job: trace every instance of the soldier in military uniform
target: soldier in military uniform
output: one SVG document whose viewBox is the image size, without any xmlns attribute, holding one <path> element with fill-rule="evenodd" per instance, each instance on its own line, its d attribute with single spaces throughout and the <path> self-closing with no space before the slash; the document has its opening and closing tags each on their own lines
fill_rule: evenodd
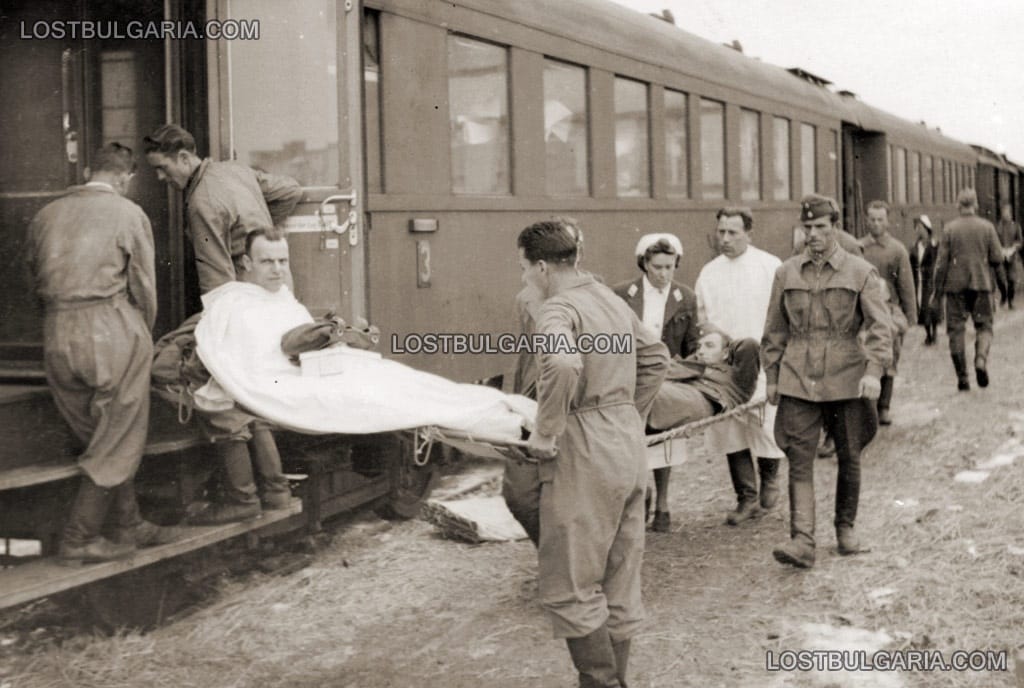
<svg viewBox="0 0 1024 688">
<path fill-rule="evenodd" d="M 869 235 L 861 241 L 864 258 L 875 267 L 881 278 L 887 282 L 890 303 L 901 310 L 908 324 L 917 322 L 916 299 L 912 270 L 908 252 L 904 245 L 889 233 L 889 206 L 885 201 L 875 200 L 869 204 L 867 210 Z M 893 385 L 901 350 L 902 335 L 895 335 L 893 339 L 893 349 L 892 362 L 881 379 L 881 392 L 877 404 L 879 425 L 891 425 L 890 407 L 893 391 Z"/>
<path fill-rule="evenodd" d="M 766 372 L 768 401 L 778 404 L 775 428 L 776 441 L 789 460 L 790 540 L 772 552 L 778 562 L 808 568 L 815 562 L 815 508 L 813 470 L 817 444 L 823 425 L 834 438 L 839 462 L 834 522 L 840 555 L 847 555 L 865 551 L 854 531 L 860 491 L 860 454 L 874 436 L 877 428 L 876 402 L 880 393 L 880 377 L 892 359 L 891 318 L 882 296 L 877 272 L 868 262 L 839 248 L 836 237 L 840 213 L 834 199 L 811 194 L 801 201 L 801 218 L 807 237 L 805 252 L 787 259 L 775 274 L 761 348 L 762 363 Z M 865 333 L 863 345 L 857 341 L 860 331 Z"/>
<path fill-rule="evenodd" d="M 959 217 L 948 223 L 940 243 L 936 267 L 934 299 L 941 294 L 946 294 L 947 335 L 960 391 L 970 390 L 966 358 L 965 330 L 968 313 L 973 318 L 976 334 L 974 362 L 977 382 L 980 387 L 987 387 L 989 382 L 987 362 L 993 336 L 993 270 L 1002 262 L 1004 253 L 996 231 L 991 222 L 977 216 L 977 196 L 973 188 L 962 189 L 958 197 Z"/>
</svg>

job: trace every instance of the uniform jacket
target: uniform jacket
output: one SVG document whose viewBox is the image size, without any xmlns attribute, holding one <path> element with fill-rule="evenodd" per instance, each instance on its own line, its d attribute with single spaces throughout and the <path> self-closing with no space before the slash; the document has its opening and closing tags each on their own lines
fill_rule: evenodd
<svg viewBox="0 0 1024 688">
<path fill-rule="evenodd" d="M 1004 261 L 1008 279 L 1013 282 L 1020 280 L 1020 260 L 1018 254 L 1024 245 L 1024 238 L 1020 225 L 1013 221 L 1000 220 L 996 226 L 997 234 L 1004 249 L 1015 248 L 1014 253 Z"/>
<path fill-rule="evenodd" d="M 731 342 L 728 348 L 728 361 L 718 364 L 705 364 L 698 361 L 692 356 L 685 359 L 672 359 L 665 381 L 680 382 L 692 386 L 723 411 L 734 408 L 750 400 L 755 390 L 759 371 L 758 358 L 758 343 L 750 338 Z"/>
<path fill-rule="evenodd" d="M 917 241 L 911 248 L 909 252 L 909 258 L 914 280 L 915 292 L 918 298 L 917 304 L 918 306 L 919 322 L 924 323 L 926 309 L 934 289 L 934 279 L 935 265 L 939 247 L 931 241 L 924 242 L 924 249 L 920 256 L 918 247 L 921 242 Z"/>
<path fill-rule="evenodd" d="M 671 355 L 687 356 L 696 351 L 699 334 L 697 326 L 697 302 L 695 294 L 689 287 L 673 281 L 669 287 L 670 291 L 666 304 L 664 322 L 661 338 L 668 348 Z M 639 319 L 643 319 L 644 303 L 644 294 L 643 277 L 636 280 L 619 284 L 613 288 L 614 292 L 627 302 Z"/>
<path fill-rule="evenodd" d="M 875 267 L 881 277 L 888 282 L 890 301 L 901 309 L 908 323 L 917 322 L 917 306 L 912 271 L 908 251 L 902 243 L 887 232 L 877 239 L 870 235 L 861 240 L 864 258 Z"/>
<path fill-rule="evenodd" d="M 235 279 L 236 275 L 234 260 L 243 255 L 246 234 L 258 229 L 268 229 L 282 222 L 292 211 L 303 194 L 297 182 L 287 177 L 268 174 L 233 161 L 220 162 L 204 159 L 187 184 L 184 195 L 188 223 L 187 230 L 194 248 L 201 293 L 206 293 L 220 285 Z"/>
<path fill-rule="evenodd" d="M 528 336 L 534 334 L 537 314 L 544 299 L 544 295 L 531 286 L 526 286 L 515 296 L 515 308 L 519 320 L 521 333 Z M 513 392 L 532 398 L 536 398 L 537 364 L 534 352 L 527 350 L 520 352 L 515 370 Z"/>
<path fill-rule="evenodd" d="M 992 267 L 1002 262 L 1002 247 L 992 223 L 975 215 L 962 215 L 946 225 L 940 244 L 936 267 L 935 293 L 953 293 L 969 290 L 990 292 L 993 286 Z"/>
<path fill-rule="evenodd" d="M 147 216 L 140 207 L 105 185 L 84 185 L 70 188 L 66 195 L 44 207 L 33 219 L 28 232 L 29 266 L 36 278 L 37 292 L 48 308 L 60 309 L 74 304 L 105 299 L 120 294 L 126 295 L 141 312 L 148 327 L 152 328 L 156 317 L 157 303 L 152 230 Z M 86 232 L 89 239 L 81 240 Z"/>
<path fill-rule="evenodd" d="M 892 325 L 887 304 L 883 301 L 876 271 L 870 263 L 837 247 L 819 269 L 807 253 L 789 258 L 776 272 L 761 349 L 761 361 L 766 373 L 768 385 L 777 384 L 779 394 L 813 401 L 834 401 L 859 397 L 859 382 L 866 373 L 879 379 L 892 359 Z M 863 345 L 858 342 L 858 334 L 862 329 L 866 332 Z"/>
</svg>

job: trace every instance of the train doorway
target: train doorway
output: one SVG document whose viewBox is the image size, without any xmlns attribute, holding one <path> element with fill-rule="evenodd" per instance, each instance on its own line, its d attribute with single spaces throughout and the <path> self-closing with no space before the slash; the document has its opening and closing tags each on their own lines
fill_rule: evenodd
<svg viewBox="0 0 1024 688">
<path fill-rule="evenodd" d="M 886 162 L 886 138 L 884 134 L 868 131 L 844 122 L 842 130 L 843 143 L 842 178 L 843 227 L 854 236 L 860 237 L 865 234 L 865 205 L 872 200 L 887 198 L 887 182 L 889 173 Z"/>
<path fill-rule="evenodd" d="M 30 220 L 41 207 L 63 194 L 66 187 L 86 182 L 91 153 L 102 145 L 116 141 L 135 150 L 141 166 L 128 194 L 150 217 L 155 241 L 159 301 L 157 335 L 173 327 L 185 313 L 183 244 L 177 200 L 146 166 L 142 154 L 142 138 L 172 117 L 181 116 L 181 75 L 204 70 L 183 57 L 189 48 L 172 47 L 169 39 L 126 35 L 127 21 L 138 21 L 140 27 L 186 16 L 198 2 L 166 3 L 161 0 L 37 0 L 6 7 L 0 32 L 0 138 L 5 153 L 0 163 L 0 377 L 41 379 L 42 339 L 42 310 L 36 301 L 25 261 L 25 237 Z M 69 27 L 76 21 L 87 22 L 98 31 L 87 39 Z"/>
</svg>

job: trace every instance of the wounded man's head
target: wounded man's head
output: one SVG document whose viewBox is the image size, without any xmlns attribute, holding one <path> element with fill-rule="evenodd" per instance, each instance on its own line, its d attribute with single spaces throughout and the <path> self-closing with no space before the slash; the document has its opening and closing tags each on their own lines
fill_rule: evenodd
<svg viewBox="0 0 1024 688">
<path fill-rule="evenodd" d="M 276 228 L 266 230 L 259 229 L 249 233 L 246 238 L 245 254 L 241 260 L 243 271 L 238 278 L 243 281 L 256 284 L 272 292 L 278 291 L 282 285 L 291 285 L 292 281 L 289 265 L 289 247 L 284 233 Z"/>
</svg>

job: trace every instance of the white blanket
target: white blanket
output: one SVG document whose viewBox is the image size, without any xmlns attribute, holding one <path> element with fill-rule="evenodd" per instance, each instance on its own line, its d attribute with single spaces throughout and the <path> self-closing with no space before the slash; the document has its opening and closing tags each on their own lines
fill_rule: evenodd
<svg viewBox="0 0 1024 688">
<path fill-rule="evenodd" d="M 456 383 L 439 376 L 419 371 L 394 361 L 361 357 L 342 374 L 325 377 L 303 377 L 299 367 L 289 361 L 280 348 L 281 335 L 295 327 L 314 320 L 286 287 L 272 293 L 253 283 L 229 282 L 203 296 L 204 314 L 196 329 L 197 353 L 218 384 L 245 410 L 280 425 L 300 432 L 360 434 L 390 431 L 432 425 L 453 429 L 490 441 L 508 441 L 521 439 L 520 427 L 532 425 L 536 410 L 536 402 L 518 395 L 507 395 L 491 387 Z"/>
</svg>

